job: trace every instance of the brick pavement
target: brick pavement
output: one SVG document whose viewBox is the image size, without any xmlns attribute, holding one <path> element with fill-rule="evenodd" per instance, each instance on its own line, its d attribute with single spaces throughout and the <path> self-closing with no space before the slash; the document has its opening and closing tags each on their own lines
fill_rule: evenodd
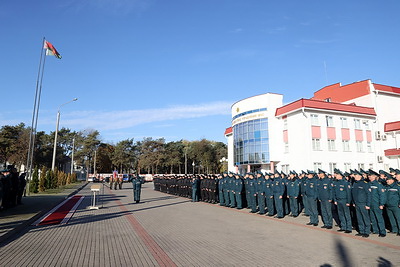
<svg viewBox="0 0 400 267">
<path fill-rule="evenodd" d="M 67 225 L 39 226 L 30 226 L 6 242 L 0 244 L 1 266 L 184 266 L 400 266 L 400 238 L 391 234 L 382 239 L 375 236 L 366 239 L 338 232 L 305 225 L 307 217 L 277 219 L 248 213 L 248 210 L 237 210 L 199 202 L 193 203 L 186 199 L 153 191 L 152 184 L 144 184 L 142 192 L 142 203 L 133 204 L 132 188 L 130 184 L 124 184 L 124 190 L 110 190 L 105 187 L 103 201 L 99 201 L 100 210 L 89 210 L 91 202 L 89 185 L 78 193 L 87 196 Z"/>
</svg>

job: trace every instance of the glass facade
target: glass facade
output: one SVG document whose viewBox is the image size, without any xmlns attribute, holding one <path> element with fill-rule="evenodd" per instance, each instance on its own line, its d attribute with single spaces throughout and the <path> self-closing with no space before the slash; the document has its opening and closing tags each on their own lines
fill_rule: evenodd
<svg viewBox="0 0 400 267">
<path fill-rule="evenodd" d="M 244 164 L 262 164 L 269 163 L 269 145 L 268 122 L 268 118 L 259 119 L 248 121 L 234 125 L 233 127 L 234 149 L 234 161 L 237 166 Z"/>
</svg>

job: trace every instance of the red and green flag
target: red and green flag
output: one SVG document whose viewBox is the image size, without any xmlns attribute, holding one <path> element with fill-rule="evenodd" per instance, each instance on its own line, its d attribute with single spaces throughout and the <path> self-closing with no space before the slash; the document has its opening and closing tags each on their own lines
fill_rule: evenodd
<svg viewBox="0 0 400 267">
<path fill-rule="evenodd" d="M 44 49 L 46 49 L 46 55 L 54 56 L 58 58 L 59 59 L 63 58 L 62 57 L 51 43 L 45 40 L 44 43 Z"/>
</svg>

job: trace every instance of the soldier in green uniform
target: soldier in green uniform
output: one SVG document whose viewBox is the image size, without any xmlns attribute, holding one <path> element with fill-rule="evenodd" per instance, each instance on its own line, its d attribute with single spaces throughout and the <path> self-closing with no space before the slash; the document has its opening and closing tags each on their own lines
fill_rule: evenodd
<svg viewBox="0 0 400 267">
<path fill-rule="evenodd" d="M 199 191 L 198 193 L 199 185 L 199 181 L 198 177 L 193 177 L 192 180 L 191 184 L 192 186 L 192 202 L 198 202 L 199 200 Z"/>
<path fill-rule="evenodd" d="M 227 182 L 227 187 L 229 192 L 230 206 L 228 207 L 235 208 L 236 206 L 235 189 L 235 177 L 234 177 L 232 172 L 229 172 Z"/>
<path fill-rule="evenodd" d="M 373 171 L 374 170 L 369 170 L 368 173 L 369 181 L 371 192 L 371 200 L 370 215 L 372 227 L 372 232 L 375 234 L 379 234 L 379 237 L 385 237 L 386 233 L 385 224 L 383 216 L 383 209 L 386 202 L 386 192 L 385 188 L 378 180 L 379 174 Z"/>
<path fill-rule="evenodd" d="M 241 209 L 243 208 L 242 203 L 242 199 L 243 185 L 243 181 L 240 174 L 235 174 L 235 177 L 236 179 L 234 183 L 234 190 L 236 203 L 236 207 L 237 209 Z"/>
<path fill-rule="evenodd" d="M 367 181 L 364 180 L 361 173 L 355 170 L 353 172 L 355 181 L 353 185 L 351 190 L 352 194 L 353 204 L 355 206 L 358 229 L 359 233 L 355 236 L 369 237 L 371 224 L 370 219 L 369 213 L 371 202 L 371 194 L 370 187 Z"/>
<path fill-rule="evenodd" d="M 265 208 L 266 199 L 265 198 L 265 183 L 266 181 L 264 176 L 261 171 L 257 171 L 256 174 L 257 190 L 257 194 L 259 213 L 260 215 L 264 215 L 266 213 Z"/>
<path fill-rule="evenodd" d="M 228 180 L 229 180 L 228 173 L 226 172 L 224 172 L 223 175 L 224 176 L 223 181 L 224 179 L 223 184 L 223 189 L 225 204 L 226 207 L 229 207 L 230 205 L 229 187 Z"/>
<path fill-rule="evenodd" d="M 320 169 L 318 169 L 318 175 L 319 179 L 317 183 L 317 190 L 318 200 L 320 204 L 321 208 L 321 210 L 322 220 L 324 224 L 321 228 L 332 229 L 333 220 L 332 213 L 332 197 L 333 199 L 332 190 L 332 181 L 327 177 L 326 172 Z"/>
<path fill-rule="evenodd" d="M 348 181 L 344 179 L 344 175 L 339 169 L 335 169 L 334 172 L 336 180 L 333 183 L 333 200 L 335 205 L 337 205 L 338 214 L 340 222 L 340 227 L 339 232 L 352 233 L 352 224 L 350 212 L 351 196 L 351 187 Z"/>
<path fill-rule="evenodd" d="M 272 189 L 273 193 L 275 206 L 277 213 L 275 217 L 280 219 L 284 217 L 283 200 L 283 196 L 285 189 L 284 181 L 283 181 L 279 172 L 275 170 L 273 185 Z"/>
<path fill-rule="evenodd" d="M 132 179 L 134 198 L 135 203 L 139 203 L 140 202 L 141 192 L 141 187 L 143 183 L 143 182 L 139 175 L 135 175 L 137 176 L 133 179 Z"/>
<path fill-rule="evenodd" d="M 271 217 L 274 216 L 275 212 L 274 202 L 273 195 L 272 186 L 273 182 L 271 178 L 272 176 L 273 178 L 273 174 L 268 173 L 264 176 L 266 180 L 265 183 L 265 197 L 268 214 L 267 215 Z"/>
<path fill-rule="evenodd" d="M 310 222 L 306 224 L 309 225 L 318 226 L 319 221 L 318 217 L 317 198 L 317 180 L 316 175 L 314 171 L 308 171 L 307 174 L 308 181 L 307 181 L 305 189 L 305 194 L 307 201 L 308 210 L 310 217 Z"/>
<path fill-rule="evenodd" d="M 257 187 L 256 182 L 254 178 L 254 174 L 250 173 L 249 172 L 248 177 L 249 177 L 247 189 L 246 194 L 250 195 L 249 196 L 249 200 L 248 205 L 249 206 L 251 210 L 250 212 L 252 213 L 256 213 L 257 211 L 257 204 L 256 200 L 257 196 Z"/>
<path fill-rule="evenodd" d="M 391 233 L 394 233 L 400 236 L 400 185 L 394 177 L 389 174 L 388 173 L 387 180 L 387 188 L 386 186 L 387 197 L 386 204 L 387 212 L 389 219 L 391 227 Z"/>
<path fill-rule="evenodd" d="M 289 174 L 287 185 L 287 197 L 289 201 L 291 214 L 290 212 L 290 217 L 297 217 L 299 213 L 298 205 L 299 189 L 299 182 L 297 178 L 297 174 L 295 171 L 291 171 Z"/>
<path fill-rule="evenodd" d="M 222 175 L 218 175 L 218 184 L 219 200 L 219 205 L 221 206 L 225 206 L 224 191 L 223 193 L 224 187 L 224 182 L 223 177 Z"/>
</svg>

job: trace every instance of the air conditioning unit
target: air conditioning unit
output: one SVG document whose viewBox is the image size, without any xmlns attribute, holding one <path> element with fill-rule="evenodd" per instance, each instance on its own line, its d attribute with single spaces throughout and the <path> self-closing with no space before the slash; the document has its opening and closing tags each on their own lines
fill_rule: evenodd
<svg viewBox="0 0 400 267">
<path fill-rule="evenodd" d="M 375 134 L 375 138 L 376 140 L 380 140 L 381 138 L 381 136 L 380 131 L 376 131 Z"/>
<path fill-rule="evenodd" d="M 377 156 L 377 159 L 378 163 L 382 163 L 383 161 L 383 157 L 381 156 Z"/>
<path fill-rule="evenodd" d="M 384 141 L 388 138 L 387 137 L 384 133 L 382 136 L 381 134 L 381 140 Z"/>
</svg>

